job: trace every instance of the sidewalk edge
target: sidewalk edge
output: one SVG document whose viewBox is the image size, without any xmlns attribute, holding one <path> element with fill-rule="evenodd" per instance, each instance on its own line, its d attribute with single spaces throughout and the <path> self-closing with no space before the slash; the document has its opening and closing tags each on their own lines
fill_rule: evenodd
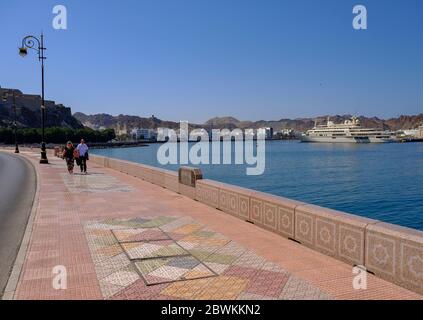
<svg viewBox="0 0 423 320">
<path fill-rule="evenodd" d="M 35 172 L 36 176 L 36 189 L 33 202 L 32 208 L 29 216 L 28 221 L 22 241 L 17 255 L 8 281 L 3 295 L 0 300 L 14 300 L 17 287 L 20 277 L 23 266 L 26 256 L 32 233 L 33 226 L 36 214 L 38 210 L 39 203 L 40 187 L 40 177 L 39 172 L 34 164 L 31 160 L 24 156 L 23 157 L 33 168 Z"/>
</svg>

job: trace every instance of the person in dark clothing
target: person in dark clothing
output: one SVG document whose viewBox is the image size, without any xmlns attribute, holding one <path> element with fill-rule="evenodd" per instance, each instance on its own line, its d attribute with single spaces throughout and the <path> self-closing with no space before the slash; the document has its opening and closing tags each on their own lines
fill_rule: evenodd
<svg viewBox="0 0 423 320">
<path fill-rule="evenodd" d="M 63 152 L 63 157 L 66 161 L 69 174 L 73 174 L 74 164 L 74 153 L 76 149 L 74 147 L 71 141 L 68 141 L 66 146 Z"/>
<path fill-rule="evenodd" d="M 81 139 L 81 141 L 79 145 L 78 145 L 76 149 L 78 150 L 79 154 L 80 167 L 81 173 L 87 174 L 87 162 L 86 162 L 88 159 L 88 147 L 85 143 L 84 139 Z"/>
</svg>

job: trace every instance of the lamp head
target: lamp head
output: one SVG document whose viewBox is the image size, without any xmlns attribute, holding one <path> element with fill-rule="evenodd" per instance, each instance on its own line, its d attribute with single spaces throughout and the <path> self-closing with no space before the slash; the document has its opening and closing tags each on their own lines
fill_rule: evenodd
<svg viewBox="0 0 423 320">
<path fill-rule="evenodd" d="M 23 47 L 19 48 L 19 54 L 21 57 L 25 57 L 27 54 L 27 48 Z"/>
</svg>

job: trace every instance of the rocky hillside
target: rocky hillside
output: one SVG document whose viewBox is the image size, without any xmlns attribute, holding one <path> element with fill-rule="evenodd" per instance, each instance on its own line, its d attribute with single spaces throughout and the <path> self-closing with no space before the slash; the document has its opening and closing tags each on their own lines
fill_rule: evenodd
<svg viewBox="0 0 423 320">
<path fill-rule="evenodd" d="M 315 123 L 322 124 L 326 123 L 328 116 L 321 116 L 314 118 L 283 119 L 272 121 L 241 121 L 233 117 L 219 117 L 213 118 L 202 124 L 192 124 L 192 128 L 201 127 L 207 129 L 217 128 L 221 129 L 225 128 L 230 129 L 239 128 L 243 129 L 252 128 L 272 127 L 276 131 L 284 129 L 293 129 L 296 131 L 303 132 L 313 127 Z M 82 123 L 87 126 L 97 129 L 102 127 L 107 128 L 116 128 L 117 125 L 121 126 L 126 125 L 128 130 L 135 128 L 155 128 L 160 127 L 175 128 L 179 128 L 179 123 L 170 121 L 163 121 L 154 117 L 146 118 L 125 115 L 113 116 L 106 114 L 86 115 L 82 113 L 77 113 L 73 115 Z M 386 120 L 375 117 L 366 117 L 360 116 L 359 118 L 363 127 L 382 128 L 391 130 L 410 129 L 423 125 L 423 114 L 412 116 L 403 116 Z M 336 123 L 341 123 L 345 120 L 350 119 L 351 115 L 336 115 L 329 118 Z"/>
<path fill-rule="evenodd" d="M 161 120 L 153 116 L 149 118 L 142 117 L 136 116 L 125 115 L 121 114 L 117 116 L 113 116 L 108 114 L 102 114 L 88 115 L 78 112 L 73 115 L 77 119 L 85 126 L 95 129 L 112 128 L 116 129 L 117 127 L 121 127 L 125 126 L 129 131 L 133 128 L 142 128 L 155 129 L 159 127 L 163 127 L 168 128 L 175 129 L 179 128 L 180 123 L 176 122 L 168 121 Z M 190 125 L 193 127 L 199 127 L 194 125 Z"/>
<path fill-rule="evenodd" d="M 40 109 L 41 103 L 41 97 L 38 95 L 23 94 L 20 90 L 15 90 L 16 100 L 16 117 L 18 126 L 22 128 L 37 128 L 41 127 L 41 113 Z M 56 127 L 79 128 L 83 128 L 83 125 L 74 117 L 72 115 L 71 109 L 61 104 L 56 104 L 55 101 L 45 101 L 46 110 L 45 111 L 45 123 L 46 127 Z M 9 92 L 10 89 L 2 88 L 0 86 L 0 127 L 12 127 L 15 115 L 13 107 L 13 98 L 10 94 L 4 102 L 3 100 L 4 93 Z"/>
</svg>

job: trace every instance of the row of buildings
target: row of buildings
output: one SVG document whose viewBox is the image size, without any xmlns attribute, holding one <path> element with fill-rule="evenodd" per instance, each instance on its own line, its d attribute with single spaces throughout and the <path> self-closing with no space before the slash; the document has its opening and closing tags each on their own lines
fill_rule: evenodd
<svg viewBox="0 0 423 320">
<path fill-rule="evenodd" d="M 401 130 L 397 132 L 397 136 L 399 139 L 406 140 L 422 140 L 423 138 L 423 125 L 420 125 L 418 128 L 414 129 L 405 130 Z"/>
<path fill-rule="evenodd" d="M 134 128 L 131 130 L 127 129 L 126 125 L 121 126 L 119 124 L 116 129 L 116 135 L 119 136 L 124 137 L 133 141 L 157 141 L 158 135 L 158 129 L 142 128 Z M 291 139 L 296 136 L 296 132 L 291 129 L 287 129 L 276 131 L 272 128 L 262 128 L 265 130 L 266 140 L 281 139 Z M 203 139 L 212 139 L 212 134 L 211 130 L 201 129 L 195 129 L 190 132 L 195 134 Z M 230 131 L 226 132 L 222 130 L 222 136 L 229 135 L 235 138 L 239 137 L 240 138 L 244 138 L 244 131 L 242 130 L 236 131 L 238 130 Z M 178 137 L 180 137 L 180 130 L 176 128 L 175 132 Z M 166 136 L 166 129 L 163 129 L 165 133 Z"/>
</svg>

